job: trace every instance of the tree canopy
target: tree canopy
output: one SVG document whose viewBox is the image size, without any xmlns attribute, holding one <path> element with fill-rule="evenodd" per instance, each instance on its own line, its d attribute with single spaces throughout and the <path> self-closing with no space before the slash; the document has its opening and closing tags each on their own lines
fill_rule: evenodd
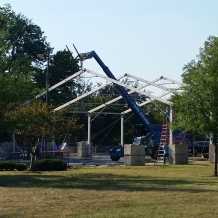
<svg viewBox="0 0 218 218">
<path fill-rule="evenodd" d="M 218 124 L 218 94 L 218 49 L 218 38 L 211 35 L 205 43 L 204 42 L 204 47 L 200 49 L 199 55 L 197 56 L 197 60 L 193 60 L 184 66 L 184 72 L 182 75 L 183 83 L 182 92 L 175 94 L 172 98 L 174 105 L 174 111 L 175 113 L 173 125 L 174 128 L 182 129 L 184 131 L 190 131 L 196 133 L 202 134 L 211 139 L 215 147 L 215 173 L 217 176 L 217 146 Z"/>
<path fill-rule="evenodd" d="M 34 101 L 35 96 L 41 91 L 45 89 L 45 74 L 47 67 L 51 67 L 51 75 L 50 80 L 51 86 L 76 72 L 79 68 L 76 61 L 73 60 L 72 55 L 65 51 L 60 51 L 56 54 L 52 56 L 52 50 L 44 35 L 40 27 L 34 24 L 22 14 L 17 14 L 11 9 L 10 5 L 6 5 L 0 9 L 0 83 L 1 87 L 0 94 L 0 120 L 1 124 L 0 131 L 14 132 L 40 137 L 45 135 L 51 138 L 51 135 L 59 134 L 60 135 L 66 132 L 65 128 L 72 131 L 81 127 L 81 125 L 76 125 L 78 118 L 73 118 L 66 117 L 64 113 L 54 114 L 53 108 L 40 101 Z M 51 103 L 58 104 L 63 102 L 61 101 L 66 101 L 75 95 L 75 82 L 69 82 L 68 85 L 59 89 L 53 95 L 54 99 Z M 39 59 L 36 54 L 40 53 L 45 54 L 49 50 L 51 54 L 50 66 L 45 67 L 43 62 L 47 62 L 47 58 Z M 24 107 L 23 106 L 28 100 L 32 100 Z"/>
<path fill-rule="evenodd" d="M 46 53 L 50 46 L 48 42 L 46 42 L 46 37 L 43 35 L 44 33 L 39 26 L 36 25 L 30 20 L 21 14 L 16 14 L 8 3 L 0 9 L 1 20 L 2 26 L 1 24 L 1 29 L 7 29 L 8 33 L 4 38 L 5 43 L 10 48 L 7 52 L 7 61 L 6 70 L 10 71 L 12 67 L 13 62 L 17 60 L 21 56 L 25 55 L 31 60 L 31 64 L 34 66 L 37 64 L 42 66 L 42 61 L 37 57 L 37 53 Z"/>
</svg>

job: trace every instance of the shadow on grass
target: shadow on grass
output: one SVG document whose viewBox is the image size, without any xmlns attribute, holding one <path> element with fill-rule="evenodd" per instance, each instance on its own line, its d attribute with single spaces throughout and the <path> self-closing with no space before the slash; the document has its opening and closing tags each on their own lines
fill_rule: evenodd
<svg viewBox="0 0 218 218">
<path fill-rule="evenodd" d="M 140 176 L 119 175 L 110 173 L 98 173 L 76 174 L 72 171 L 72 174 L 68 174 L 64 176 L 58 175 L 48 175 L 45 173 L 36 174 L 32 173 L 28 173 L 25 175 L 0 175 L 0 187 L 9 188 L 49 188 L 74 189 L 95 190 L 100 191 L 104 190 L 111 191 L 125 191 L 129 192 L 140 191 L 164 191 L 162 192 L 170 191 L 174 192 L 176 191 L 180 192 L 180 191 L 193 193 L 202 192 L 214 192 L 214 190 L 208 190 L 204 188 L 199 188 L 208 185 L 214 185 L 218 184 L 218 181 L 195 181 L 190 179 L 177 179 L 156 177 Z"/>
</svg>

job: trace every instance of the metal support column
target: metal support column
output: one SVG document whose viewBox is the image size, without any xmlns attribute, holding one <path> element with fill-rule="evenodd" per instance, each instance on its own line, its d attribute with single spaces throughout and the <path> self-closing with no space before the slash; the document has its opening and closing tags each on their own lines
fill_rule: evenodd
<svg viewBox="0 0 218 218">
<path fill-rule="evenodd" d="M 174 144 L 173 143 L 173 132 L 171 128 L 170 129 L 170 145 Z M 170 106 L 170 125 L 172 122 L 172 118 L 173 120 L 172 113 L 172 106 Z"/>
<path fill-rule="evenodd" d="M 89 157 L 91 157 L 91 144 L 90 146 L 91 140 L 91 113 L 88 113 L 88 138 L 89 152 Z"/>
<path fill-rule="evenodd" d="M 121 145 L 124 146 L 124 115 L 121 115 Z"/>
</svg>

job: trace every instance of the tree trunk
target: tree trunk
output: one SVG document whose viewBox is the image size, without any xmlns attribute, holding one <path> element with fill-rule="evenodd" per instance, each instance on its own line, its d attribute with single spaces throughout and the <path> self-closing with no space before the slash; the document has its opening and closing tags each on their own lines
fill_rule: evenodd
<svg viewBox="0 0 218 218">
<path fill-rule="evenodd" d="M 31 153 L 31 157 L 30 168 L 31 171 L 35 171 L 35 154 Z"/>
</svg>

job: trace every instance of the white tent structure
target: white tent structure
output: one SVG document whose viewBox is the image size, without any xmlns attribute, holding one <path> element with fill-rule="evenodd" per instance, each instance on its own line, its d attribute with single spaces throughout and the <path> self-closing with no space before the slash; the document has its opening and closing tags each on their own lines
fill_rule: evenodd
<svg viewBox="0 0 218 218">
<path fill-rule="evenodd" d="M 88 73 L 95 76 L 100 78 L 106 81 L 106 83 L 70 101 L 54 109 L 54 111 L 58 111 L 69 106 L 74 103 L 75 103 L 84 98 L 104 88 L 112 83 L 123 87 L 127 90 L 129 95 L 135 92 L 144 95 L 149 99 L 139 105 L 140 107 L 149 103 L 153 101 L 158 101 L 170 106 L 171 110 L 170 117 L 170 121 L 172 121 L 172 103 L 164 98 L 178 89 L 179 90 L 182 85 L 182 83 L 172 79 L 162 76 L 153 80 L 154 81 L 148 81 L 130 74 L 125 74 L 121 76 L 116 80 L 110 78 L 106 76 L 90 70 L 88 69 L 83 69 L 62 81 L 49 88 L 48 92 L 62 85 L 68 81 L 84 73 Z M 97 114 L 103 113 L 102 110 L 107 106 L 117 101 L 123 97 L 119 96 L 107 102 L 88 111 L 82 113 L 87 113 L 88 117 L 88 139 L 87 139 L 89 146 L 91 141 L 91 114 Z M 135 88 L 124 83 L 118 80 L 125 78 L 124 77 L 130 78 L 141 83 L 140 88 Z M 120 113 L 121 119 L 121 144 L 124 144 L 124 115 L 132 111 L 128 109 Z M 152 92 L 141 90 L 149 86 L 150 87 L 154 87 L 164 93 L 158 94 L 150 94 Z M 38 98 L 46 94 L 46 90 L 35 97 Z M 170 131 L 170 143 L 171 145 L 173 140 L 172 137 L 172 131 Z M 165 81 L 165 84 L 157 84 L 161 81 Z M 78 113 L 75 110 L 74 113 Z M 174 86 L 173 88 L 170 86 Z"/>
</svg>

